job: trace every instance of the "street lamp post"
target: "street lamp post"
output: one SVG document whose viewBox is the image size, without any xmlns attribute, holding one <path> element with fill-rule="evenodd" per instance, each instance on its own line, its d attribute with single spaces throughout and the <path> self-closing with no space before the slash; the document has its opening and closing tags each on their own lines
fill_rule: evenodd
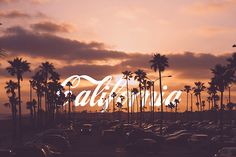
<svg viewBox="0 0 236 157">
<path fill-rule="evenodd" d="M 153 107 L 152 105 L 153 112 L 153 116 L 152 114 L 153 123 L 155 118 L 154 115 L 155 110 L 154 103 L 154 92 L 155 82 L 159 80 L 160 82 L 159 81 L 160 85 L 160 89 L 161 101 L 161 107 L 163 111 L 163 104 L 162 89 L 162 83 L 161 79 L 164 78 L 168 77 L 172 77 L 172 75 L 168 75 L 166 76 L 162 76 L 162 77 L 155 80 L 154 81 L 148 78 L 146 78 L 152 82 L 153 89 L 151 90 L 153 91 L 152 95 L 153 99 L 152 98 L 153 104 L 152 102 Z"/>
</svg>

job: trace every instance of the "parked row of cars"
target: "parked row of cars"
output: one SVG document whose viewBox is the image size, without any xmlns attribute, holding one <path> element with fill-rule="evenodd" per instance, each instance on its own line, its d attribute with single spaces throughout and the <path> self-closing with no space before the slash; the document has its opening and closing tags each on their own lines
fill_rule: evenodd
<svg viewBox="0 0 236 157">
<path fill-rule="evenodd" d="M 69 125 L 61 124 L 57 127 L 53 129 L 48 129 L 42 132 L 38 133 L 29 140 L 25 142 L 21 145 L 14 146 L 9 149 L 0 149 L 0 156 L 3 157 L 59 157 L 63 155 L 66 152 L 70 150 L 77 139 L 76 137 L 81 134 L 90 134 L 92 131 L 92 125 L 90 124 L 82 124 L 81 126 L 75 127 L 74 123 L 70 123 Z"/>
<path fill-rule="evenodd" d="M 144 123 L 140 126 L 136 123 L 129 124 L 121 123 L 116 123 L 108 128 L 103 130 L 101 136 L 101 142 L 104 144 L 125 145 L 125 149 L 129 152 L 151 152 L 156 153 L 160 151 L 163 146 L 167 147 L 179 148 L 184 147 L 195 150 L 199 150 L 208 152 L 212 152 L 213 154 L 222 148 L 227 147 L 233 148 L 236 147 L 236 137 L 234 133 L 236 126 L 232 125 L 226 125 L 221 129 L 218 123 L 213 121 L 194 121 L 188 122 L 174 121 L 176 122 L 168 121 L 164 122 L 163 127 L 163 133 L 164 134 L 160 135 L 160 124 L 158 121 L 152 124 L 148 123 Z"/>
</svg>

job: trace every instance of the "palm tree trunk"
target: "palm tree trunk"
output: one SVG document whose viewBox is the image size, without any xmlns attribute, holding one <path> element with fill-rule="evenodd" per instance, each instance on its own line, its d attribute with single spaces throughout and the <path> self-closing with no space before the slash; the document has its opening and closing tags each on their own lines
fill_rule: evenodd
<svg viewBox="0 0 236 157">
<path fill-rule="evenodd" d="M 69 87 L 69 91 L 68 95 L 69 93 L 68 106 L 68 111 L 69 119 L 71 119 L 71 105 L 70 104 L 71 100 L 70 102 L 71 97 L 70 86 Z"/>
<path fill-rule="evenodd" d="M 221 98 L 220 111 L 220 124 L 221 136 L 223 133 L 223 91 L 221 91 Z"/>
<path fill-rule="evenodd" d="M 159 79 L 160 89 L 161 103 L 161 118 L 160 131 L 161 136 L 162 134 L 163 120 L 164 116 L 163 109 L 163 103 L 162 90 L 162 83 L 161 76 L 161 72 L 159 69 Z"/>
<path fill-rule="evenodd" d="M 113 112 L 112 110 L 113 117 L 113 121 L 115 118 L 115 114 L 114 116 L 115 110 L 115 99 L 114 98 L 116 97 L 113 97 Z"/>
<path fill-rule="evenodd" d="M 22 127 L 22 122 L 21 107 L 21 99 L 20 84 L 20 78 L 19 77 L 17 78 L 18 84 L 18 92 L 19 106 L 19 128 L 20 142 L 21 142 Z"/>
<path fill-rule="evenodd" d="M 142 101 L 141 88 L 141 82 L 139 85 L 140 99 L 140 128 L 142 124 Z"/>
<path fill-rule="evenodd" d="M 192 93 L 191 94 L 191 112 L 193 112 L 193 104 Z"/>
<path fill-rule="evenodd" d="M 187 99 L 186 110 L 188 113 L 188 97 L 189 93 L 187 91 Z"/>
<path fill-rule="evenodd" d="M 155 104 L 154 100 L 155 102 L 154 97 L 154 93 L 155 95 L 154 90 L 154 82 L 153 82 L 152 95 L 152 120 L 154 124 L 154 119 L 155 119 L 154 115 L 155 113 Z"/>
<path fill-rule="evenodd" d="M 149 93 L 150 103 L 149 101 L 150 107 L 150 120 L 152 120 L 152 92 L 151 94 L 152 90 L 150 85 L 149 89 Z"/>
<path fill-rule="evenodd" d="M 138 121 L 138 100 L 137 95 L 135 95 L 136 103 L 136 121 Z"/>
<path fill-rule="evenodd" d="M 130 123 L 130 117 L 129 113 L 130 115 L 129 110 L 129 97 L 128 84 L 128 77 L 126 80 L 126 86 L 127 90 L 126 88 L 127 92 L 127 109 L 128 113 L 127 111 L 128 117 L 127 116 L 128 119 L 128 123 Z"/>
<path fill-rule="evenodd" d="M 201 112 L 203 109 L 201 98 L 201 94 L 199 94 L 199 99 L 200 103 L 199 101 L 200 109 Z"/>
<path fill-rule="evenodd" d="M 197 107 L 199 113 L 199 107 L 200 103 L 199 105 L 198 95 L 196 95 L 197 102 L 198 106 Z"/>
<path fill-rule="evenodd" d="M 133 120 L 132 116 L 133 118 L 133 98 L 132 100 L 133 97 L 131 92 L 131 115 L 130 120 L 132 123 L 132 118 Z"/>
</svg>

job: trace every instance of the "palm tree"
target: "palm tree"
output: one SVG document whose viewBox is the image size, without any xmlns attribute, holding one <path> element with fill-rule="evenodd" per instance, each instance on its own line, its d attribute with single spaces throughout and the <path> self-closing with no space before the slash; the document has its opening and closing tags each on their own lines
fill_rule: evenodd
<svg viewBox="0 0 236 157">
<path fill-rule="evenodd" d="M 126 82 L 126 86 L 127 96 L 126 94 L 127 98 L 127 109 L 128 113 L 127 111 L 128 117 L 128 124 L 130 122 L 130 118 L 129 111 L 130 111 L 129 106 L 129 88 L 128 84 L 129 80 L 133 77 L 132 74 L 134 74 L 130 71 L 124 71 L 123 73 L 122 71 L 123 77 L 124 80 L 125 78 Z"/>
<path fill-rule="evenodd" d="M 207 97 L 208 107 L 209 112 L 211 109 L 211 103 L 212 97 L 210 96 Z"/>
<path fill-rule="evenodd" d="M 133 110 L 134 112 L 134 108 L 135 104 L 134 106 L 135 102 L 136 102 L 136 108 L 137 106 L 136 113 L 138 115 L 138 102 L 137 96 L 138 92 L 139 92 L 137 88 L 133 88 L 131 91 L 131 92 L 134 96 L 134 100 L 133 104 L 132 108 L 133 106 Z M 137 121 L 138 119 L 138 117 L 139 116 L 137 116 Z"/>
<path fill-rule="evenodd" d="M 30 114 L 32 125 L 33 123 L 33 122 L 36 112 L 36 107 L 37 101 L 34 99 L 31 101 L 26 102 L 26 108 L 30 110 Z"/>
<path fill-rule="evenodd" d="M 140 101 L 140 125 L 141 127 L 143 117 L 142 116 L 142 108 L 143 110 L 142 101 L 142 93 L 141 95 L 142 89 L 142 84 L 144 80 L 146 77 L 146 72 L 145 72 L 142 70 L 139 69 L 133 73 L 135 73 L 135 75 L 134 79 L 138 81 L 139 83 L 139 87 Z"/>
<path fill-rule="evenodd" d="M 204 83 L 203 83 L 199 81 L 194 83 L 195 84 L 194 91 L 195 95 L 199 97 L 199 105 L 201 112 L 202 110 L 202 105 L 201 92 L 205 90 L 206 87 L 204 85 Z"/>
<path fill-rule="evenodd" d="M 18 97 L 17 99 L 15 91 L 18 87 L 18 84 L 15 82 L 11 80 L 7 82 L 6 83 L 6 87 L 5 85 L 6 93 L 11 95 L 9 95 L 9 103 L 5 104 L 5 106 L 9 106 L 11 108 L 12 116 L 13 123 L 16 124 L 17 112 L 17 108 L 16 106 L 18 102 Z"/>
<path fill-rule="evenodd" d="M 43 84 L 45 103 L 45 108 L 46 112 L 48 111 L 49 107 L 47 102 L 48 100 L 47 101 L 48 97 L 48 80 L 52 78 L 51 77 L 54 73 L 55 68 L 53 64 L 48 62 L 47 60 L 46 62 L 42 63 L 39 67 L 39 71 L 38 71 L 42 78 L 43 78 L 43 82 L 42 86 Z"/>
<path fill-rule="evenodd" d="M 69 80 L 66 84 L 66 86 L 70 87 L 69 88 L 68 99 L 68 110 L 69 120 L 71 117 L 71 94 L 72 96 L 71 92 L 71 88 L 72 84 Z"/>
<path fill-rule="evenodd" d="M 209 86 L 207 89 L 207 94 L 208 92 L 210 99 L 211 97 L 212 107 L 212 111 L 215 105 L 215 96 L 217 93 L 217 88 L 214 82 L 210 81 L 212 82 L 208 82 Z"/>
<path fill-rule="evenodd" d="M 234 78 L 233 71 L 226 69 L 228 68 L 219 64 L 218 64 L 213 68 L 215 69 L 211 69 L 213 74 L 214 74 L 213 79 L 212 77 L 212 82 L 216 85 L 217 91 L 219 91 L 221 94 L 221 109 L 223 105 L 223 94 L 225 90 L 228 86 L 228 85 L 234 81 Z"/>
<path fill-rule="evenodd" d="M 171 113 L 173 110 L 174 107 L 175 109 L 175 105 L 171 102 L 166 106 L 171 109 Z"/>
<path fill-rule="evenodd" d="M 21 109 L 21 87 L 20 82 L 23 81 L 23 74 L 26 72 L 30 72 L 30 62 L 29 64 L 26 60 L 22 60 L 22 58 L 18 58 L 18 57 L 14 59 L 12 60 L 14 61 L 9 61 L 7 62 L 11 65 L 10 66 L 6 68 L 6 69 L 11 76 L 16 76 L 17 80 L 17 82 L 18 88 L 17 86 L 18 92 L 18 97 L 19 101 L 18 99 L 19 109 L 19 125 L 21 129 L 21 117 L 22 119 L 21 112 L 22 112 Z"/>
<path fill-rule="evenodd" d="M 227 67 L 226 67 L 222 65 L 218 64 L 213 68 L 215 69 L 211 69 L 212 72 L 214 76 L 213 75 L 212 81 L 216 86 L 217 90 L 221 93 L 220 98 L 221 96 L 220 107 L 220 122 L 221 130 L 223 129 L 223 125 L 222 121 L 223 115 L 222 116 L 223 108 L 223 94 L 225 90 L 228 86 L 230 84 L 234 81 L 234 77 L 233 72 L 232 70 L 228 70 Z"/>
<path fill-rule="evenodd" d="M 31 84 L 32 88 L 36 91 L 37 97 L 37 105 L 38 103 L 37 108 L 37 123 L 41 122 L 40 119 L 41 121 L 42 105 L 42 100 L 44 88 L 43 87 L 43 77 L 39 72 L 35 72 L 37 73 L 32 77 Z"/>
<path fill-rule="evenodd" d="M 205 109 L 205 100 L 203 100 L 202 103 L 202 111 L 206 110 Z"/>
<path fill-rule="evenodd" d="M 188 99 L 189 93 L 191 90 L 191 86 L 187 85 L 184 86 L 184 91 L 186 91 L 187 97 L 186 111 L 188 112 Z"/>
<path fill-rule="evenodd" d="M 178 104 L 180 103 L 178 99 L 174 99 L 175 105 L 175 111 L 177 114 L 178 110 Z"/>
<path fill-rule="evenodd" d="M 48 83 L 48 93 L 47 91 L 48 97 L 48 106 L 49 116 L 51 117 L 52 123 L 55 119 L 55 113 L 57 106 L 57 100 L 59 97 L 58 92 L 63 92 L 64 88 L 59 81 L 59 74 L 56 73 L 51 76 L 51 80 Z M 72 101 L 72 97 L 73 93 L 72 95 L 69 88 L 69 94 L 67 96 L 68 100 Z M 69 114 L 69 118 L 71 118 L 70 116 Z M 69 103 L 68 105 L 70 105 Z"/>
<path fill-rule="evenodd" d="M 228 62 L 227 67 L 228 70 L 232 71 L 233 75 L 234 75 L 234 79 L 232 83 L 236 83 L 236 52 L 232 54 L 232 57 L 227 59 Z M 231 92 L 230 90 L 231 88 L 230 84 L 228 87 L 229 91 L 229 104 L 231 101 L 231 94 L 230 96 Z"/>
<path fill-rule="evenodd" d="M 153 112 L 154 114 L 153 110 L 154 112 L 153 107 L 154 105 L 152 99 L 153 99 L 152 95 L 153 97 L 152 93 L 153 81 L 149 81 L 151 80 L 147 81 L 147 90 L 149 90 L 149 95 L 150 101 L 149 99 L 150 108 L 151 118 L 153 121 Z"/>
<path fill-rule="evenodd" d="M 161 117 L 160 132 L 161 136 L 162 134 L 163 118 L 163 104 L 162 89 L 162 82 L 161 75 L 162 77 L 162 72 L 164 72 L 166 68 L 166 67 L 170 66 L 168 64 L 168 58 L 164 55 L 158 54 L 154 54 L 152 60 L 150 60 L 151 66 L 151 70 L 152 68 L 155 72 L 158 71 L 159 75 L 160 92 L 161 100 Z"/>
<path fill-rule="evenodd" d="M 113 110 L 112 111 L 114 115 L 115 109 L 115 98 L 117 95 L 114 91 L 111 96 L 113 99 Z"/>
</svg>

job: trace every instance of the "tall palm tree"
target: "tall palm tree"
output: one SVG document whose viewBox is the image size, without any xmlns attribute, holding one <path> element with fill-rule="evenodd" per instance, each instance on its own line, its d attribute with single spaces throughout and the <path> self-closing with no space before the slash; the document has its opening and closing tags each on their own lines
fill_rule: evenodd
<svg viewBox="0 0 236 157">
<path fill-rule="evenodd" d="M 202 110 L 202 103 L 201 92 L 205 90 L 206 87 L 204 85 L 204 83 L 203 83 L 199 81 L 194 83 L 195 84 L 194 91 L 195 94 L 197 94 L 195 95 L 199 97 L 199 105 L 201 112 Z"/>
<path fill-rule="evenodd" d="M 48 62 L 47 60 L 46 62 L 42 63 L 39 67 L 39 71 L 38 71 L 41 76 L 43 79 L 44 94 L 45 98 L 44 96 L 45 100 L 45 108 L 46 112 L 48 111 L 49 107 L 47 102 L 48 100 L 47 101 L 48 97 L 48 80 L 52 78 L 51 77 L 54 73 L 55 68 L 53 64 Z"/>
<path fill-rule="evenodd" d="M 153 97 L 152 93 L 153 81 L 149 81 L 151 80 L 147 81 L 147 90 L 149 90 L 149 96 L 150 100 L 149 101 L 150 107 L 151 119 L 153 119 L 153 116 L 152 118 L 153 114 L 153 107 L 154 105 L 152 99 L 153 99 L 152 95 Z"/>
<path fill-rule="evenodd" d="M 210 81 L 209 83 L 208 81 L 209 87 L 207 89 L 207 94 L 208 92 L 210 99 L 211 97 L 212 108 L 211 106 L 212 109 L 212 111 L 215 105 L 215 99 L 216 101 L 215 97 L 217 93 L 217 88 L 214 82 Z"/>
<path fill-rule="evenodd" d="M 214 76 L 213 75 L 212 82 L 216 85 L 217 91 L 219 91 L 221 94 L 221 108 L 222 110 L 223 102 L 223 94 L 225 90 L 228 86 L 228 85 L 234 81 L 234 78 L 233 71 L 226 69 L 228 68 L 222 65 L 218 64 L 213 68 L 215 69 L 211 69 L 212 72 Z"/>
<path fill-rule="evenodd" d="M 177 114 L 178 110 L 178 104 L 180 103 L 178 99 L 174 99 L 175 105 L 175 111 Z"/>
<path fill-rule="evenodd" d="M 139 92 L 140 96 L 139 94 L 140 98 L 140 126 L 141 126 L 143 118 L 142 111 L 143 111 L 142 98 L 142 84 L 144 80 L 145 79 L 147 74 L 143 70 L 139 69 L 133 73 L 135 73 L 134 79 L 138 81 L 139 83 Z"/>
<path fill-rule="evenodd" d="M 113 108 L 112 111 L 114 115 L 115 109 L 115 98 L 117 95 L 114 91 L 111 96 L 113 100 Z"/>
<path fill-rule="evenodd" d="M 212 97 L 210 96 L 207 97 L 208 107 L 209 112 L 211 109 L 211 103 Z"/>
<path fill-rule="evenodd" d="M 133 110 L 134 112 L 134 107 L 135 105 L 134 104 L 136 103 L 136 108 L 137 106 L 136 111 L 136 115 L 138 115 L 138 102 L 137 96 L 138 92 L 139 92 L 137 88 L 133 88 L 131 91 L 131 92 L 134 96 L 134 100 L 133 104 L 132 108 L 133 106 Z M 138 120 L 138 116 L 137 116 L 136 120 Z"/>
<path fill-rule="evenodd" d="M 147 99 L 146 101 L 147 86 L 147 81 L 144 77 L 142 84 L 143 96 L 143 100 L 142 107 L 143 107 L 142 111 L 146 112 L 147 107 L 146 104 Z M 143 114 L 143 119 L 145 119 L 144 116 Z"/>
<path fill-rule="evenodd" d="M 228 70 L 232 71 L 233 75 L 234 75 L 234 79 L 232 83 L 234 83 L 235 85 L 236 81 L 236 52 L 232 54 L 232 57 L 228 58 L 227 61 L 228 61 L 227 68 Z M 231 88 L 230 84 L 228 87 L 229 93 L 229 103 L 231 103 L 231 94 L 230 96 L 231 92 L 230 90 Z"/>
<path fill-rule="evenodd" d="M 223 113 L 223 94 L 225 90 L 228 86 L 230 84 L 234 81 L 234 78 L 233 71 L 227 69 L 227 67 L 219 64 L 218 64 L 213 68 L 215 69 L 211 69 L 212 72 L 214 76 L 213 75 L 212 81 L 216 86 L 217 90 L 221 93 L 220 98 L 221 96 L 220 107 L 220 126 L 221 130 L 223 129 L 223 125 L 222 120 L 223 116 L 222 111 Z"/>
<path fill-rule="evenodd" d="M 43 83 L 43 77 L 39 72 L 35 72 L 37 73 L 32 77 L 31 83 L 32 87 L 36 92 L 37 98 L 37 123 L 40 123 L 41 122 L 42 110 L 42 99 L 44 90 Z"/>
<path fill-rule="evenodd" d="M 7 82 L 6 83 L 6 87 L 5 85 L 6 93 L 9 94 L 9 103 L 8 103 L 4 106 L 9 106 L 11 108 L 12 116 L 13 123 L 16 124 L 17 112 L 17 108 L 16 106 L 18 102 L 18 97 L 17 99 L 15 91 L 18 87 L 18 84 L 15 82 L 11 80 Z"/>
<path fill-rule="evenodd" d="M 30 101 L 27 101 L 26 104 L 26 108 L 30 110 L 30 116 L 32 124 L 33 126 L 33 121 L 35 116 L 36 110 L 35 110 L 37 103 L 38 102 L 34 99 Z"/>
<path fill-rule="evenodd" d="M 184 86 L 184 91 L 186 91 L 187 97 L 186 111 L 188 112 L 188 99 L 189 93 L 191 90 L 191 86 L 187 85 Z"/>
<path fill-rule="evenodd" d="M 130 113 L 129 104 L 129 84 L 128 86 L 129 80 L 133 77 L 132 74 L 134 74 L 130 71 L 124 71 L 125 72 L 122 72 L 123 76 L 123 80 L 124 78 L 126 81 L 126 86 L 127 96 L 126 94 L 127 98 L 127 108 L 128 120 L 128 124 L 130 121 L 130 115 L 129 111 Z"/>
<path fill-rule="evenodd" d="M 71 88 L 72 84 L 69 80 L 66 84 L 66 86 L 70 87 L 69 88 L 68 99 L 68 110 L 69 120 L 71 117 L 71 94 L 72 96 L 71 92 Z"/>
<path fill-rule="evenodd" d="M 173 110 L 173 108 L 175 108 L 175 106 L 171 101 L 167 106 L 169 106 L 167 107 L 171 109 L 171 113 Z"/>
<path fill-rule="evenodd" d="M 153 69 L 156 73 L 158 70 L 159 76 L 160 91 L 161 101 L 161 118 L 160 131 L 161 136 L 162 134 L 163 118 L 163 103 L 162 88 L 162 71 L 163 73 L 168 66 L 169 66 L 168 62 L 168 58 L 164 55 L 158 54 L 154 54 L 152 60 L 150 60 L 151 65 L 151 69 Z"/>
<path fill-rule="evenodd" d="M 202 103 L 202 111 L 206 110 L 205 109 L 205 100 L 203 100 Z"/>
<path fill-rule="evenodd" d="M 23 81 L 23 74 L 26 72 L 30 72 L 30 63 L 27 62 L 27 61 L 17 57 L 18 58 L 13 59 L 13 61 L 9 61 L 7 62 L 11 65 L 10 66 L 6 68 L 7 72 L 12 76 L 16 76 L 17 80 L 17 82 L 18 88 L 17 86 L 18 92 L 18 96 L 19 102 L 18 100 L 19 108 L 19 125 L 21 129 L 21 117 L 22 119 L 21 113 L 22 115 L 21 106 L 21 87 L 20 82 Z"/>
</svg>

